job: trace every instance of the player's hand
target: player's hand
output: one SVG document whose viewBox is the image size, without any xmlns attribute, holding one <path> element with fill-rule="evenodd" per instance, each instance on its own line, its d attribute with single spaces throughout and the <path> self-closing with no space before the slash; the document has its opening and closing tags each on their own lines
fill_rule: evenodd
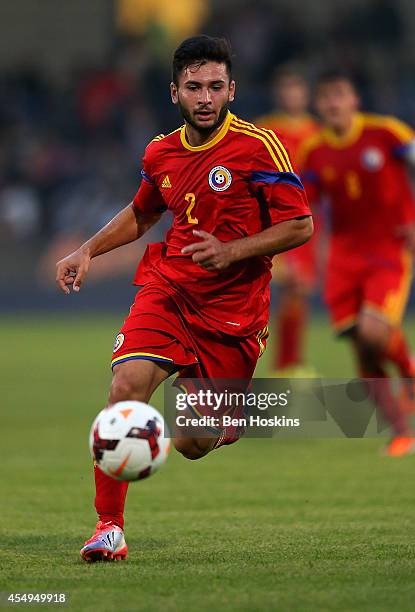
<svg viewBox="0 0 415 612">
<path fill-rule="evenodd" d="M 70 294 L 70 285 L 74 291 L 78 293 L 88 271 L 91 259 L 89 253 L 79 248 L 78 250 L 59 261 L 56 265 L 56 281 L 59 288 L 66 294 Z"/>
<path fill-rule="evenodd" d="M 196 242 L 183 248 L 181 254 L 191 254 L 193 262 L 199 265 L 203 268 L 210 271 L 218 271 L 226 269 L 232 262 L 230 243 L 223 243 L 210 233 L 200 230 L 193 230 L 193 235 L 203 240 Z"/>
</svg>

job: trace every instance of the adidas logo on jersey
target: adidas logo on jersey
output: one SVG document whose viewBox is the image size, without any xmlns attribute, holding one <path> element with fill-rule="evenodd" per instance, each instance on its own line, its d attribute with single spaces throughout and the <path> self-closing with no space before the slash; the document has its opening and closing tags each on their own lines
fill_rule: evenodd
<svg viewBox="0 0 415 612">
<path fill-rule="evenodd" d="M 168 175 L 166 175 L 163 180 L 161 186 L 163 188 L 171 188 L 172 186 Z"/>
</svg>

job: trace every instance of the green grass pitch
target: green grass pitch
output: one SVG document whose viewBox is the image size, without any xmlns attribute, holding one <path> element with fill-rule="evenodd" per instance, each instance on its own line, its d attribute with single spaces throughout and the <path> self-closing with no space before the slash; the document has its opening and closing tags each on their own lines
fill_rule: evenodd
<svg viewBox="0 0 415 612">
<path fill-rule="evenodd" d="M 122 318 L 69 318 L 65 316 L 48 319 L 3 319 L 0 328 L 3 349 L 1 353 L 1 435 L 0 492 L 1 503 L 0 592 L 68 592 L 70 609 L 112 611 L 162 610 L 184 612 L 196 610 L 297 611 L 413 611 L 415 598 L 415 496 L 414 479 L 415 457 L 393 460 L 379 457 L 380 440 L 246 440 L 192 463 L 173 452 L 166 466 L 154 477 L 131 486 L 127 509 L 126 532 L 131 554 L 127 563 L 85 565 L 78 559 L 78 550 L 94 526 L 92 472 L 86 438 L 92 418 L 105 403 L 110 376 L 108 365 L 112 342 Z M 310 359 L 325 376 L 352 376 L 352 364 L 345 345 L 334 341 L 323 319 L 313 323 L 310 335 Z M 265 375 L 265 359 L 258 372 Z M 160 393 L 154 403 L 160 406 Z"/>
</svg>

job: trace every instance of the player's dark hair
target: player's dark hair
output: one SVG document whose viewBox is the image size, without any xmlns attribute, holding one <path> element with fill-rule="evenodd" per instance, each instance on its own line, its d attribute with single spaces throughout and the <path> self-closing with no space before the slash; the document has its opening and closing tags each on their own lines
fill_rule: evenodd
<svg viewBox="0 0 415 612">
<path fill-rule="evenodd" d="M 198 35 L 184 40 L 176 50 L 173 57 L 172 70 L 172 79 L 175 84 L 178 85 L 179 76 L 183 70 L 192 65 L 199 66 L 203 65 L 209 61 L 226 64 L 227 71 L 230 79 L 232 74 L 232 53 L 230 45 L 226 39 L 222 38 L 211 37 L 206 35 Z"/>
<path fill-rule="evenodd" d="M 331 68 L 326 70 L 319 74 L 316 80 L 316 88 L 320 87 L 318 86 L 334 83 L 340 81 L 345 81 L 349 83 L 356 89 L 356 84 L 354 76 L 350 73 L 348 71 L 336 68 Z"/>
</svg>

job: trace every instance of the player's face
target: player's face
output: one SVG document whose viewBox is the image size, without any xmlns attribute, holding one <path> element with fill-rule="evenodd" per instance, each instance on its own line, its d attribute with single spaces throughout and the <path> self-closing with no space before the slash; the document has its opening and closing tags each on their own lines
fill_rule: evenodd
<svg viewBox="0 0 415 612">
<path fill-rule="evenodd" d="M 208 62 L 204 64 L 191 65 L 182 71 L 177 86 L 171 82 L 171 95 L 173 103 L 177 104 L 184 119 L 196 130 L 203 133 L 213 132 L 223 121 L 227 113 L 229 104 L 234 100 L 235 88 L 235 82 L 229 78 L 225 63 Z"/>
<path fill-rule="evenodd" d="M 307 109 L 309 102 L 309 93 L 307 84 L 300 78 L 294 75 L 292 76 L 287 76 L 279 79 L 275 85 L 274 94 L 279 108 L 289 114 L 295 114 L 304 113 Z"/>
<path fill-rule="evenodd" d="M 319 85 L 316 96 L 316 107 L 318 113 L 326 124 L 334 129 L 343 129 L 349 125 L 354 114 L 358 108 L 359 104 L 359 99 L 353 85 L 347 80 L 340 79 L 329 83 L 323 83 Z"/>
</svg>

